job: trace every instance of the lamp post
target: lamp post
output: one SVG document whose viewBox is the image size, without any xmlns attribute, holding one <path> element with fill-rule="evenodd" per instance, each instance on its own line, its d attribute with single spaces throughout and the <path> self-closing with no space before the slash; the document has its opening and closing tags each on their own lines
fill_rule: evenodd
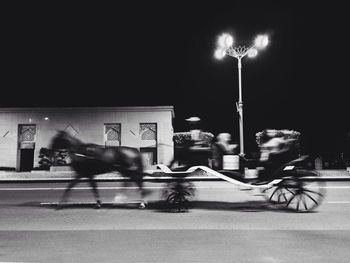
<svg viewBox="0 0 350 263">
<path fill-rule="evenodd" d="M 242 85 L 241 74 L 242 64 L 241 60 L 246 56 L 250 57 L 254 57 L 257 55 L 258 51 L 263 49 L 267 46 L 269 41 L 267 35 L 259 35 L 256 37 L 253 45 L 248 47 L 244 46 L 234 46 L 234 40 L 232 36 L 226 33 L 225 33 L 218 37 L 217 48 L 215 52 L 215 57 L 218 59 L 223 59 L 227 55 L 236 58 L 238 62 L 238 69 L 239 91 L 239 99 L 236 105 L 237 111 L 239 115 L 239 123 L 240 145 L 240 151 L 239 155 L 243 158 L 245 154 L 244 151 L 244 144 L 243 121 L 243 110 L 242 89 Z"/>
</svg>

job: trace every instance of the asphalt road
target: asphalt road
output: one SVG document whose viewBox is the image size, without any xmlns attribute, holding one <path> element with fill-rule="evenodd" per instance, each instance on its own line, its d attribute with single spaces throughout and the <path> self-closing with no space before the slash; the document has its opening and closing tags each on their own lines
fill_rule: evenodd
<svg viewBox="0 0 350 263">
<path fill-rule="evenodd" d="M 162 207 L 160 203 L 162 183 L 147 183 L 146 188 L 152 192 L 149 196 L 150 206 L 140 210 L 136 204 L 111 205 L 117 192 L 126 192 L 130 201 L 139 199 L 136 191 L 133 187 L 125 189 L 120 183 L 100 183 L 99 188 L 105 204 L 101 209 L 93 209 L 93 196 L 86 184 L 82 183 L 73 191 L 70 199 L 73 203 L 64 209 L 56 210 L 55 205 L 67 184 L 0 184 L 0 262 L 152 262 L 156 263 L 195 262 L 262 262 L 266 263 L 285 262 L 348 262 L 350 254 L 350 182 L 328 182 L 326 186 L 327 195 L 323 202 L 313 213 L 292 213 L 268 204 L 258 191 L 241 191 L 236 187 L 226 182 L 195 182 L 196 194 L 190 210 L 184 213 L 175 213 Z"/>
</svg>

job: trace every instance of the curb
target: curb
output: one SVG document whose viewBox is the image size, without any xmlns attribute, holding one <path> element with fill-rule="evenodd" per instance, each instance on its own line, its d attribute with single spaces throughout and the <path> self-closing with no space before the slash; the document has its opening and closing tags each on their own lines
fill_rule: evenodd
<svg viewBox="0 0 350 263">
<path fill-rule="evenodd" d="M 74 172 L 60 171 L 53 172 L 39 171 L 33 172 L 0 172 L 0 184 L 3 183 L 62 183 L 71 182 L 73 179 Z M 144 177 L 144 182 L 166 182 L 178 180 L 195 181 L 224 181 L 221 178 L 201 172 L 195 172 L 191 176 L 183 177 L 176 179 L 176 177 L 165 173 L 161 170 L 147 170 L 148 175 Z M 346 170 L 318 170 L 320 177 L 315 178 L 317 181 L 350 181 L 350 173 Z M 98 182 L 124 182 L 131 181 L 131 179 L 114 172 L 102 175 L 98 175 L 94 179 Z M 80 180 L 83 182 L 88 181 L 87 177 Z M 309 178 L 308 180 L 316 180 L 313 178 Z"/>
</svg>

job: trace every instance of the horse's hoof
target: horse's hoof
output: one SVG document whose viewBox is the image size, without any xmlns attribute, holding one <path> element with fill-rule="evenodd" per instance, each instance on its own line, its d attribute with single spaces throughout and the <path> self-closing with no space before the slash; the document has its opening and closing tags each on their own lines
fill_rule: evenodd
<svg viewBox="0 0 350 263">
<path fill-rule="evenodd" d="M 147 204 L 146 202 L 142 202 L 141 204 L 140 202 L 139 208 L 142 209 L 146 208 Z"/>
<path fill-rule="evenodd" d="M 97 209 L 101 208 L 102 204 L 101 201 L 98 200 L 96 203 L 95 208 Z"/>
</svg>

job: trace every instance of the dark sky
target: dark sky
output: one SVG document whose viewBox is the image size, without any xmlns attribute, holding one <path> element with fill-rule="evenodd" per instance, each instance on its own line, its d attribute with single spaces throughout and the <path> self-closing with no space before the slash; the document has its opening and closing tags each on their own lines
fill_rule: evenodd
<svg viewBox="0 0 350 263">
<path fill-rule="evenodd" d="M 73 5 L 72 1 L 51 3 L 43 2 L 17 4 L 2 8 L 1 39 L 1 59 L 2 67 L 0 107 L 107 106 L 171 105 L 175 107 L 175 132 L 187 129 L 184 119 L 191 116 L 202 117 L 204 129 L 215 133 L 226 131 L 233 134 L 234 139 L 238 141 L 238 117 L 235 107 L 238 96 L 237 60 L 228 57 L 221 61 L 216 61 L 213 56 L 217 36 L 223 32 L 234 34 L 237 44 L 250 45 L 257 33 L 269 33 L 271 44 L 254 59 L 244 59 L 242 73 L 244 110 L 245 139 L 248 150 L 254 148 L 255 133 L 267 127 L 293 129 L 301 132 L 305 151 L 343 151 L 345 137 L 350 128 L 348 113 L 348 35 L 348 15 L 344 4 L 314 1 L 305 5 L 304 1 L 132 1 L 110 5 L 106 3 L 82 1 Z"/>
</svg>

